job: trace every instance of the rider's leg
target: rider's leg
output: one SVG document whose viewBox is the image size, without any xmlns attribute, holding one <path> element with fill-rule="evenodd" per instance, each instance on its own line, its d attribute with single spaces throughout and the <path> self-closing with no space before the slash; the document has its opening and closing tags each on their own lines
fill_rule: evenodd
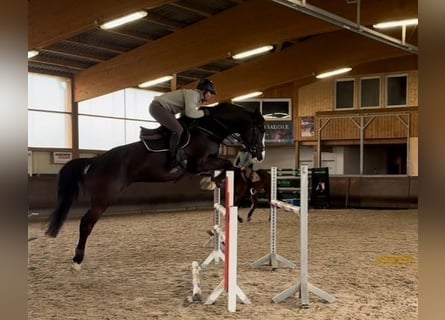
<svg viewBox="0 0 445 320">
<path fill-rule="evenodd" d="M 179 164 L 183 164 L 185 159 L 182 150 L 178 148 L 179 146 L 180 138 L 183 132 L 183 128 L 172 113 L 160 105 L 160 103 L 156 101 L 153 101 L 150 106 L 149 109 L 150 114 L 162 125 L 168 128 L 172 133 L 169 143 L 169 162 L 168 169 L 171 169 L 175 167 Z"/>
<path fill-rule="evenodd" d="M 171 169 L 177 166 L 178 165 L 185 167 L 183 150 L 179 148 L 180 136 L 177 132 L 172 132 L 169 143 L 170 157 L 171 162 L 170 163 L 170 167 Z"/>
</svg>

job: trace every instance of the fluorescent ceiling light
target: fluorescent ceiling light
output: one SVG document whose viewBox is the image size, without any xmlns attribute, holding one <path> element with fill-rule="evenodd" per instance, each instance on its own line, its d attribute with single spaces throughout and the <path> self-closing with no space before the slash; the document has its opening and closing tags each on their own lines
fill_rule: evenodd
<svg viewBox="0 0 445 320">
<path fill-rule="evenodd" d="M 342 68 L 335 70 L 323 73 L 316 75 L 316 78 L 320 79 L 336 75 L 348 72 L 353 69 L 349 67 L 345 67 L 347 68 Z"/>
<path fill-rule="evenodd" d="M 144 88 L 148 87 L 164 82 L 171 80 L 173 77 L 174 76 L 168 75 L 156 79 L 144 82 L 138 85 L 139 88 Z"/>
<path fill-rule="evenodd" d="M 269 51 L 273 49 L 273 46 L 271 45 L 267 45 L 258 48 L 243 52 L 236 54 L 231 57 L 234 59 L 243 59 L 251 56 Z"/>
<path fill-rule="evenodd" d="M 247 94 L 236 97 L 231 100 L 234 102 L 239 101 L 251 98 L 256 97 L 264 93 L 260 91 L 256 91 Z"/>
<path fill-rule="evenodd" d="M 32 58 L 38 55 L 40 53 L 36 50 L 31 50 L 29 51 L 28 52 L 28 59 Z"/>
<path fill-rule="evenodd" d="M 142 18 L 146 16 L 148 12 L 144 11 L 138 11 L 133 13 L 132 13 L 113 20 L 104 23 L 100 25 L 101 30 L 102 29 L 110 29 Z"/>
<path fill-rule="evenodd" d="M 373 25 L 374 28 L 379 29 L 391 28 L 395 27 L 416 25 L 418 24 L 418 20 L 416 17 L 415 19 L 411 19 L 396 21 L 385 22 L 376 24 Z"/>
</svg>

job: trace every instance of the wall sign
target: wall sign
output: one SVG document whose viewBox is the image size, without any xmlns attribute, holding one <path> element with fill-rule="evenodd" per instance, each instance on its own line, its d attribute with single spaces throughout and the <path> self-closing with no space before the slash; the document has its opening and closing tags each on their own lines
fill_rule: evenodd
<svg viewBox="0 0 445 320">
<path fill-rule="evenodd" d="M 293 145 L 294 141 L 293 130 L 293 121 L 267 121 L 265 124 L 265 144 L 289 145 Z"/>
<path fill-rule="evenodd" d="M 314 117 L 302 117 L 301 120 L 301 136 L 304 137 L 313 137 L 314 135 Z"/>
<path fill-rule="evenodd" d="M 72 158 L 72 153 L 70 152 L 53 152 L 53 160 L 54 164 L 64 164 L 71 160 Z"/>
</svg>

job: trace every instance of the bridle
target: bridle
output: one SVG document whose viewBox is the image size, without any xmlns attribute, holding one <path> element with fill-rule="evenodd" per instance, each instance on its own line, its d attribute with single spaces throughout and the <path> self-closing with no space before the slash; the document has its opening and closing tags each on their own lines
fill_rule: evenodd
<svg viewBox="0 0 445 320">
<path fill-rule="evenodd" d="M 257 142 L 260 141 L 259 136 L 259 131 L 257 127 L 253 126 L 250 129 L 251 134 L 250 135 L 250 140 L 252 141 L 249 141 L 247 146 L 245 146 L 248 151 L 253 155 L 255 155 L 264 151 L 264 147 L 262 143 L 260 144 Z"/>
</svg>

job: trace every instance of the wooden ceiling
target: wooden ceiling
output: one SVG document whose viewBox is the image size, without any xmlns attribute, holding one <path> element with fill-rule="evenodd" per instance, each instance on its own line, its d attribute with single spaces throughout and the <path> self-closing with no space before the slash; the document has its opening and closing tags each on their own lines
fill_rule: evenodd
<svg viewBox="0 0 445 320">
<path fill-rule="evenodd" d="M 370 73 L 397 71 L 417 68 L 417 55 L 336 26 L 269 0 L 104 0 L 29 0 L 29 50 L 36 49 L 41 53 L 28 61 L 28 71 L 73 77 L 74 101 L 80 101 L 129 87 L 136 87 L 139 83 L 169 74 L 175 75 L 174 80 L 149 89 L 168 92 L 173 87 L 193 87 L 199 78 L 209 77 L 217 84 L 219 101 L 252 91 L 263 90 L 287 83 L 300 81 L 305 84 L 316 80 L 314 74 L 344 66 Z M 417 0 L 360 0 L 360 11 L 356 0 L 307 0 L 312 5 L 354 22 L 359 20 L 361 25 L 371 28 L 373 24 L 384 21 L 417 18 Z M 98 27 L 99 23 L 141 9 L 148 10 L 148 15 L 143 19 L 112 30 L 103 30 Z M 266 44 L 275 45 L 272 52 L 242 61 L 233 60 L 230 55 Z M 417 46 L 417 27 L 408 27 L 406 31 L 406 42 Z M 401 28 L 384 33 L 401 40 Z"/>
</svg>

